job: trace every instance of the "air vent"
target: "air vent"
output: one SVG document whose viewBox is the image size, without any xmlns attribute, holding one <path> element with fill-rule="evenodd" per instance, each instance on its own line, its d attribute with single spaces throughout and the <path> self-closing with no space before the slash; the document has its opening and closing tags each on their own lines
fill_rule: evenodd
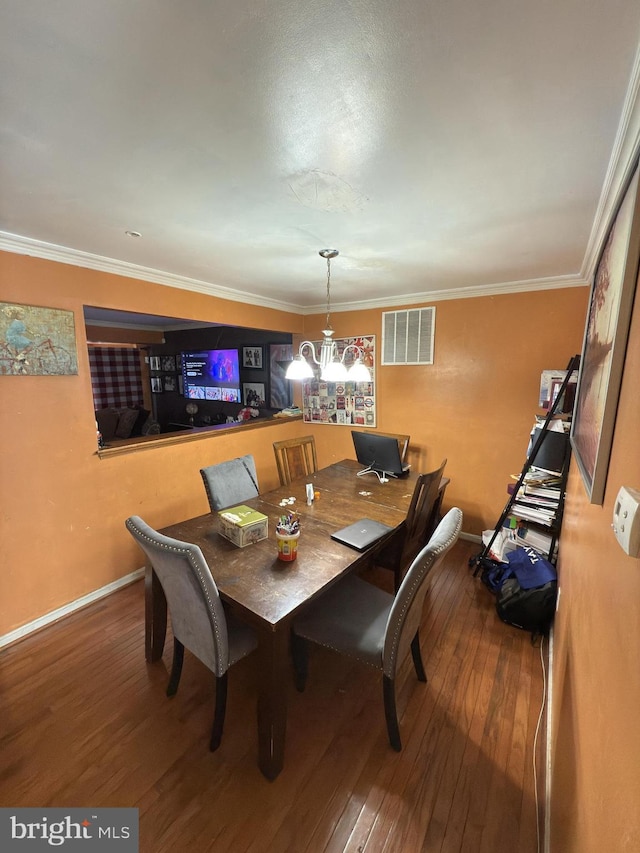
<svg viewBox="0 0 640 853">
<path fill-rule="evenodd" d="M 382 365 L 433 364 L 435 321 L 435 307 L 383 312 L 382 317 Z"/>
</svg>

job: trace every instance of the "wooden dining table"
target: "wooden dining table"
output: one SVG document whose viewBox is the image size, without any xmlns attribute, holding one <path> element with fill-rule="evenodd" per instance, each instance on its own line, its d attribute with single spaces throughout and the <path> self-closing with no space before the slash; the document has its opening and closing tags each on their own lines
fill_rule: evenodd
<svg viewBox="0 0 640 853">
<path fill-rule="evenodd" d="M 217 515 L 210 513 L 175 524 L 160 530 L 165 535 L 198 545 L 204 554 L 225 605 L 256 630 L 259 640 L 257 652 L 260 656 L 257 712 L 258 734 L 258 765 L 267 779 L 274 779 L 283 768 L 287 711 L 286 696 L 291 675 L 289 651 L 290 626 L 297 613 L 342 576 L 365 566 L 405 520 L 417 476 L 413 474 L 381 483 L 375 474 L 356 476 L 363 466 L 353 460 L 343 460 L 306 477 L 243 502 L 268 516 L 269 537 L 240 549 L 219 534 Z M 161 585 L 152 568 L 147 565 L 145 583 L 145 644 L 147 661 L 156 661 L 162 656 L 167 624 L 167 604 Z M 393 530 L 365 551 L 360 552 L 331 539 L 331 533 L 362 518 L 368 518 L 388 524 Z M 279 517 L 291 510 L 299 513 L 300 525 L 297 560 L 288 562 L 278 560 L 275 530 Z M 306 503 L 306 483 L 312 483 L 316 496 L 311 506 Z M 443 478 L 440 490 L 440 503 L 448 480 Z M 281 505 L 282 500 L 295 498 L 295 503 Z"/>
</svg>

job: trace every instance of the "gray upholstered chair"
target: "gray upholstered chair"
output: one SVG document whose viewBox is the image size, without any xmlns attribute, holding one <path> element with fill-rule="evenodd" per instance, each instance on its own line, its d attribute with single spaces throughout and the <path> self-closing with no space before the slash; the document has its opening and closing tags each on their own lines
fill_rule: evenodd
<svg viewBox="0 0 640 853">
<path fill-rule="evenodd" d="M 383 675 L 383 697 L 388 735 L 391 746 L 398 751 L 402 749 L 396 709 L 395 680 L 398 669 L 410 649 L 418 680 L 427 682 L 420 651 L 419 628 L 427 588 L 426 580 L 430 572 L 457 540 L 461 529 L 462 511 L 453 507 L 441 521 L 429 542 L 415 558 L 395 596 L 388 593 L 352 574 L 337 583 L 305 609 L 294 622 L 292 633 L 292 651 L 298 690 L 304 690 L 307 673 L 307 640 L 356 659 L 381 671 Z"/>
<path fill-rule="evenodd" d="M 211 511 L 216 512 L 222 509 L 243 503 L 259 494 L 257 475 L 254 457 L 249 454 L 240 457 L 200 469 Z"/>
<path fill-rule="evenodd" d="M 374 565 L 392 570 L 394 574 L 394 591 L 398 590 L 403 577 L 418 553 L 429 540 L 439 521 L 440 499 L 440 484 L 447 461 L 445 458 L 438 469 L 418 476 L 405 522 L 403 526 L 392 539 L 373 559 Z"/>
<path fill-rule="evenodd" d="M 136 515 L 126 519 L 126 527 L 145 553 L 155 572 L 165 593 L 174 636 L 173 663 L 166 694 L 171 698 L 177 691 L 181 675 L 185 646 L 214 673 L 216 680 L 215 712 L 209 748 L 216 751 L 220 743 L 225 719 L 228 668 L 257 647 L 257 640 L 252 629 L 225 613 L 215 582 L 202 552 L 198 546 L 167 537 L 157 532 Z"/>
</svg>

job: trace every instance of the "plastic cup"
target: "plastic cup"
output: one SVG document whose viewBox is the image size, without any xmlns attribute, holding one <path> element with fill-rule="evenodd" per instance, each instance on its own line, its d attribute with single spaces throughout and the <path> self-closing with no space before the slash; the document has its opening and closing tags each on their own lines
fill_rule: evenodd
<svg viewBox="0 0 640 853">
<path fill-rule="evenodd" d="M 284 533 L 280 533 L 276 530 L 276 536 L 278 551 L 278 559 L 284 561 L 292 561 L 296 559 L 297 555 L 297 549 L 300 532 L 292 534 Z"/>
</svg>

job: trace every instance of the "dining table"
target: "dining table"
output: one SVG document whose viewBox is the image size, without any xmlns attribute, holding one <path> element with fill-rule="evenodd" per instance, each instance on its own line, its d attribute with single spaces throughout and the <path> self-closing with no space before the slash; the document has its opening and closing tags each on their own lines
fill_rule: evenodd
<svg viewBox="0 0 640 853">
<path fill-rule="evenodd" d="M 354 460 L 343 460 L 241 503 L 268 516 L 268 538 L 239 548 L 219 533 L 217 513 L 209 513 L 165 527 L 160 532 L 167 536 L 199 546 L 209 566 L 223 602 L 235 615 L 253 627 L 257 633 L 259 662 L 257 694 L 258 766 L 266 778 L 275 779 L 282 769 L 284 762 L 288 682 L 292 678 L 289 649 L 291 623 L 298 613 L 344 575 L 364 568 L 404 523 L 418 475 L 414 473 L 382 483 L 374 473 L 358 477 L 363 466 Z M 163 654 L 167 622 L 167 605 L 162 587 L 152 567 L 147 565 L 145 577 L 145 651 L 148 662 L 157 661 Z M 365 517 L 389 525 L 390 531 L 362 552 L 331 539 L 332 533 Z M 279 560 L 275 532 L 279 519 L 290 512 L 297 512 L 300 528 L 297 558 L 291 561 Z M 307 483 L 313 486 L 314 500 L 307 503 Z M 442 478 L 439 497 L 441 504 L 448 478 Z"/>
</svg>

